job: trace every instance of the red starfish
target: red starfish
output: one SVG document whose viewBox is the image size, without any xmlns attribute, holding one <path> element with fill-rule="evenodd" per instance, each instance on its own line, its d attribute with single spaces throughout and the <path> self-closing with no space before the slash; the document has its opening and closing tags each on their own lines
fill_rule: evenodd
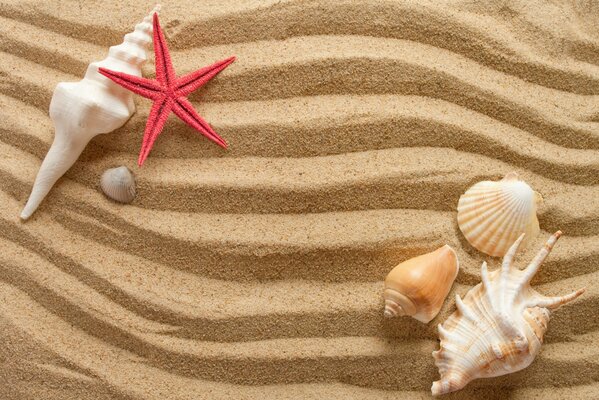
<svg viewBox="0 0 599 400">
<path fill-rule="evenodd" d="M 233 62 L 236 57 L 231 57 L 178 78 L 174 70 L 164 35 L 159 24 L 158 16 L 155 12 L 153 19 L 153 39 L 155 55 L 156 73 L 156 79 L 154 80 L 100 68 L 99 72 L 123 87 L 146 98 L 153 100 L 153 104 L 145 128 L 142 146 L 137 164 L 142 165 L 150 152 L 155 141 L 162 130 L 171 111 L 187 124 L 225 149 L 227 144 L 194 109 L 187 97 L 190 93 L 202 86 Z"/>
</svg>

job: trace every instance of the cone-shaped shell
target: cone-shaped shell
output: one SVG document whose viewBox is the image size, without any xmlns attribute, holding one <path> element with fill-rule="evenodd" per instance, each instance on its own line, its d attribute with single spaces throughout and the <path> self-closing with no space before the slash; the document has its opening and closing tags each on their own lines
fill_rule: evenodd
<svg viewBox="0 0 599 400">
<path fill-rule="evenodd" d="M 459 265 L 456 253 L 450 246 L 446 245 L 434 251 L 408 260 L 396 266 L 388 275 L 385 280 L 385 287 L 383 295 L 385 302 L 384 316 L 389 318 L 404 315 L 408 315 L 424 323 L 428 323 L 438 314 L 459 270 Z"/>
<path fill-rule="evenodd" d="M 135 182 L 134 176 L 128 168 L 122 165 L 121 167 L 113 168 L 106 170 L 101 177 L 100 184 L 102 191 L 110 198 L 118 202 L 124 203 L 128 203 L 132 202 L 136 195 Z"/>
<path fill-rule="evenodd" d="M 54 141 L 41 165 L 28 200 L 21 214 L 21 219 L 28 219 L 38 207 L 56 182 L 75 162 L 91 139 L 97 135 L 110 132 L 122 126 L 131 117 L 135 110 L 133 94 L 99 73 L 98 68 L 102 67 L 141 77 L 141 68 L 146 59 L 146 49 L 152 41 L 152 17 L 159 9 L 158 5 L 141 23 L 137 24 L 134 31 L 126 35 L 122 43 L 109 49 L 108 56 L 103 60 L 89 64 L 84 78 L 77 82 L 61 82 L 56 86 L 50 104 L 49 112 L 55 128 Z"/>
<path fill-rule="evenodd" d="M 584 291 L 584 288 L 564 296 L 552 297 L 545 297 L 530 287 L 530 282 L 562 233 L 557 231 L 548 241 L 525 270 L 520 270 L 513 266 L 513 260 L 523 235 L 513 244 L 504 258 L 501 268 L 489 273 L 485 262 L 481 268 L 482 282 L 470 290 L 462 301 L 459 295 L 456 296 L 456 310 L 443 324 L 439 324 L 440 349 L 432 353 L 439 371 L 440 379 L 433 383 L 431 390 L 433 395 L 440 395 L 461 389 L 473 379 L 499 376 L 518 371 L 530 365 L 540 350 L 550 316 L 550 311 L 580 296 Z"/>
<path fill-rule="evenodd" d="M 457 209 L 458 226 L 470 244 L 480 251 L 492 256 L 503 256 L 521 234 L 525 234 L 524 247 L 537 236 L 540 230 L 537 215 L 537 206 L 542 200 L 541 196 L 536 192 L 525 182 L 519 179 L 517 173 L 510 173 L 499 181 L 486 181 L 480 182 L 471 187 L 460 197 Z"/>
</svg>

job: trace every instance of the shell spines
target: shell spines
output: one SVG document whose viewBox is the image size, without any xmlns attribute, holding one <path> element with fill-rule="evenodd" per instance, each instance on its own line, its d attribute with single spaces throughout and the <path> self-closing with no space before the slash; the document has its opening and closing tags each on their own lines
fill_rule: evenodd
<svg viewBox="0 0 599 400">
<path fill-rule="evenodd" d="M 540 350 L 550 313 L 549 309 L 554 309 L 575 299 L 583 293 L 584 288 L 564 296 L 552 297 L 542 296 L 530 287 L 530 281 L 550 252 L 561 234 L 558 230 L 547 242 L 524 271 L 520 271 L 513 264 L 518 247 L 525 238 L 522 234 L 510 247 L 499 270 L 488 272 L 486 262 L 481 265 L 481 283 L 472 288 L 463 299 L 456 295 L 456 311 L 439 327 L 440 349 L 432 353 L 440 375 L 439 381 L 433 383 L 431 390 L 434 396 L 461 389 L 472 379 L 497 376 L 517 371 L 530 365 Z"/>
<path fill-rule="evenodd" d="M 521 287 L 529 283 L 536 274 L 541 265 L 552 250 L 555 244 L 559 239 L 563 233 L 561 231 L 557 231 L 554 235 L 552 235 L 543 247 L 539 251 L 535 257 L 527 267 L 524 271 L 524 274 L 521 283 Z"/>
<path fill-rule="evenodd" d="M 527 307 L 538 307 L 552 309 L 556 309 L 565 304 L 575 299 L 584 293 L 587 289 L 583 288 L 563 296 L 548 297 L 544 296 L 538 296 L 533 300 L 527 303 Z"/>
</svg>

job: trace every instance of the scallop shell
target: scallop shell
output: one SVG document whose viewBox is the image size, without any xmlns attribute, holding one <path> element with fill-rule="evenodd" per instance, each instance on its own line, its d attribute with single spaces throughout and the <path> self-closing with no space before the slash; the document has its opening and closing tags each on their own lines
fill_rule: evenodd
<svg viewBox="0 0 599 400">
<path fill-rule="evenodd" d="M 136 195 L 135 182 L 134 176 L 128 168 L 122 165 L 121 167 L 113 168 L 106 170 L 103 174 L 100 181 L 100 185 L 104 193 L 110 198 L 118 202 L 124 203 L 128 203 L 132 202 Z"/>
<path fill-rule="evenodd" d="M 391 270 L 385 280 L 385 287 L 383 295 L 385 302 L 384 316 L 388 318 L 403 315 L 408 315 L 424 323 L 430 322 L 438 313 L 458 273 L 459 265 L 456 253 L 450 246 L 446 245 L 434 251 L 414 258 L 401 263 Z"/>
<path fill-rule="evenodd" d="M 460 197 L 457 209 L 458 226 L 470 244 L 480 251 L 492 256 L 504 256 L 511 244 L 523 233 L 526 234 L 523 247 L 536 237 L 540 231 L 537 216 L 537 207 L 542 201 L 542 197 L 526 183 L 518 178 L 517 173 L 509 173 L 501 181 L 485 181 L 477 183 L 469 189 Z"/>
<path fill-rule="evenodd" d="M 160 6 L 156 6 L 152 12 L 129 33 L 125 35 L 122 43 L 109 49 L 107 57 L 100 61 L 90 63 L 83 79 L 77 82 L 61 82 L 57 84 L 50 103 L 49 112 L 55 128 L 55 138 L 41 165 L 28 200 L 20 216 L 24 221 L 32 215 L 57 181 L 76 161 L 86 146 L 94 136 L 110 132 L 124 125 L 136 110 L 132 93 L 100 74 L 97 70 L 101 67 L 141 77 L 142 67 L 147 58 L 146 52 L 152 41 L 153 26 L 151 22 L 153 15 L 159 11 Z"/>
<path fill-rule="evenodd" d="M 457 294 L 456 299 L 457 310 L 439 327 L 440 348 L 432 354 L 440 374 L 440 380 L 433 383 L 431 390 L 433 395 L 440 395 L 461 389 L 473 379 L 500 376 L 521 370 L 530 365 L 539 352 L 552 310 L 575 299 L 583 293 L 584 288 L 562 297 L 545 297 L 530 287 L 530 282 L 562 233 L 557 231 L 548 241 L 524 271 L 513 266 L 513 260 L 518 247 L 523 240 L 524 234 L 511 246 L 503 261 L 501 269 L 488 273 L 486 262 L 482 264 L 481 271 L 482 282 L 470 290 L 463 300 Z"/>
</svg>

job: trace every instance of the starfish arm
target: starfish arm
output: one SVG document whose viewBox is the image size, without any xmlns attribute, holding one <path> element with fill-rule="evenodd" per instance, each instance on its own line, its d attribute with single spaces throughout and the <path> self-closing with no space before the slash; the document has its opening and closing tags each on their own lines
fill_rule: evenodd
<svg viewBox="0 0 599 400">
<path fill-rule="evenodd" d="M 155 56 L 155 61 L 156 77 L 158 81 L 161 84 L 166 87 L 172 87 L 176 80 L 176 76 L 164 34 L 162 31 L 157 13 L 155 13 L 153 17 L 153 41 Z"/>
<path fill-rule="evenodd" d="M 202 134 L 222 147 L 227 149 L 227 144 L 210 126 L 203 118 L 199 116 L 189 101 L 184 98 L 177 98 L 174 103 L 172 110 L 177 116 L 187 124 L 197 130 Z"/>
<path fill-rule="evenodd" d="M 144 133 L 142 145 L 138 160 L 138 165 L 142 166 L 149 154 L 155 141 L 162 130 L 172 109 L 172 99 L 165 97 L 155 101 L 151 109 L 146 125 Z"/>
<path fill-rule="evenodd" d="M 156 81 L 145 78 L 114 71 L 103 68 L 99 68 L 98 70 L 101 74 L 110 79 L 119 85 L 129 90 L 146 98 L 155 99 L 160 94 L 161 88 Z"/>
<path fill-rule="evenodd" d="M 231 57 L 227 59 L 219 61 L 213 64 L 178 78 L 176 83 L 177 95 L 185 97 L 197 89 L 202 86 L 235 61 L 235 57 Z"/>
</svg>

